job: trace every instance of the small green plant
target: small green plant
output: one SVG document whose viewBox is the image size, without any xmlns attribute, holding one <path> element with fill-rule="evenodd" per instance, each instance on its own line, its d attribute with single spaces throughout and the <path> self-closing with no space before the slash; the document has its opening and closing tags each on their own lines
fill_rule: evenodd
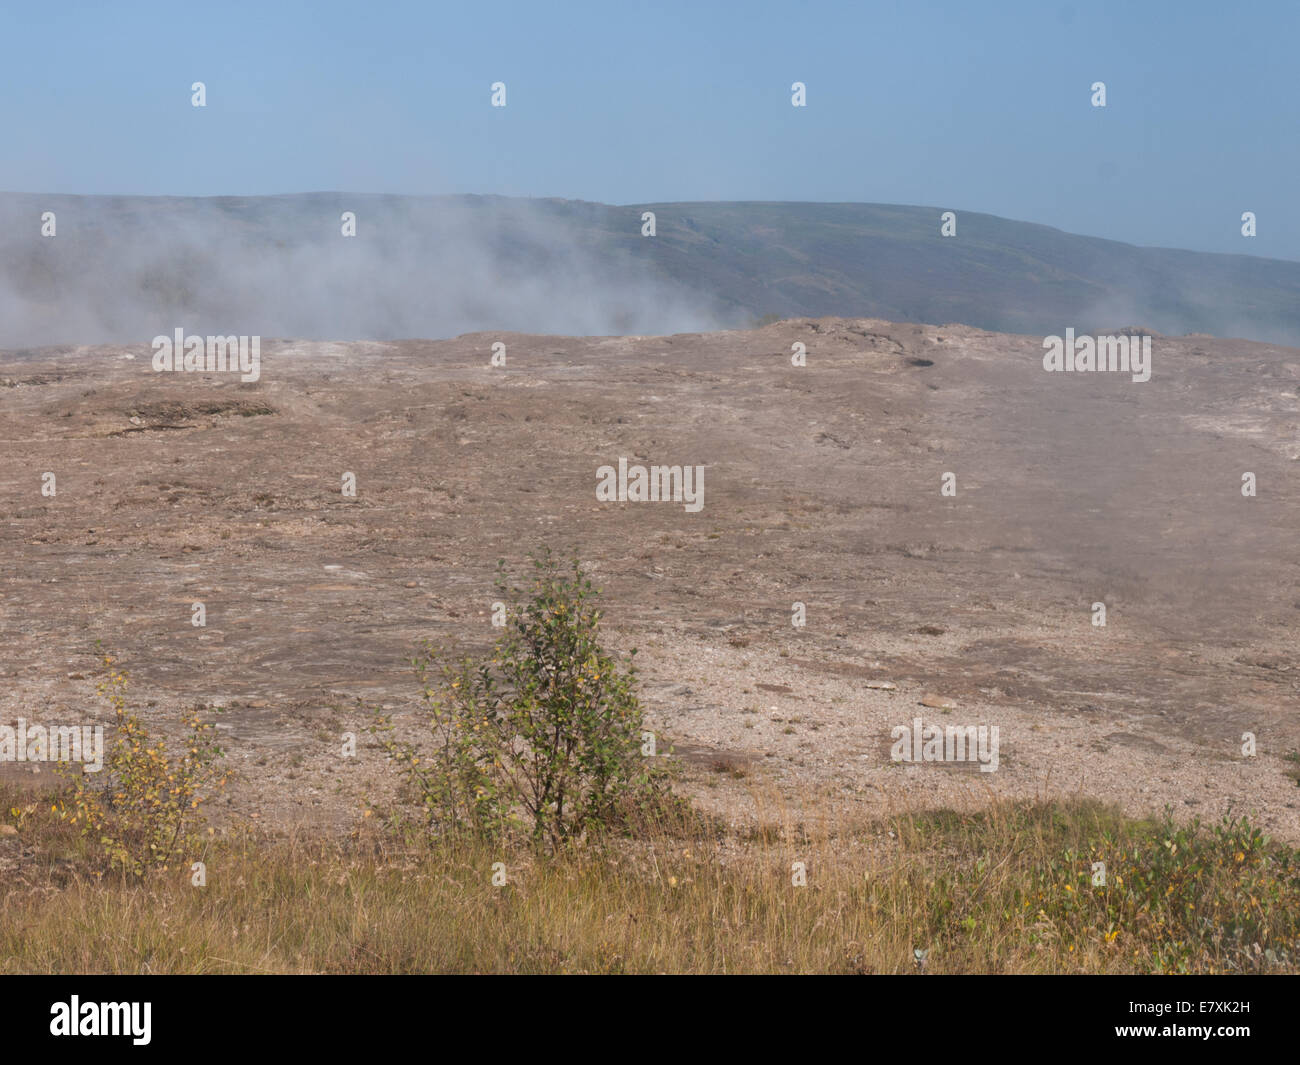
<svg viewBox="0 0 1300 1065">
<path fill-rule="evenodd" d="M 168 753 L 164 740 L 153 741 L 140 719 L 126 707 L 127 675 L 114 667 L 112 656 L 104 656 L 105 675 L 97 687 L 114 711 L 116 734 L 100 773 L 91 775 L 62 770 L 70 779 L 70 792 L 55 804 L 54 810 L 64 821 L 80 827 L 81 835 L 99 847 L 109 866 L 138 877 L 153 869 L 166 870 L 183 855 L 193 853 L 199 842 L 197 827 L 201 803 L 226 782 L 213 763 L 225 753 L 215 744 L 215 723 L 203 721 L 197 711 L 188 712 L 181 720 L 187 731 L 183 751 L 178 757 Z"/>
<path fill-rule="evenodd" d="M 1243 817 L 1226 817 L 1216 824 L 1175 825 L 1168 810 L 1153 831 L 1123 839 L 1105 832 L 1087 855 L 1070 850 L 1043 872 L 1037 894 L 1038 914 L 1071 948 L 1091 942 L 1132 949 L 1135 963 L 1154 972 L 1237 972 L 1292 965 L 1300 958 L 1300 852 L 1272 843 Z M 1107 871 L 1102 883 L 1094 884 L 1093 863 L 1104 860 Z"/>
<path fill-rule="evenodd" d="M 409 744 L 388 740 L 386 746 L 423 802 L 430 826 L 439 831 L 468 831 L 497 838 L 522 828 L 534 841 L 555 844 L 590 831 L 628 823 L 636 813 L 649 814 L 670 804 L 664 776 L 642 752 L 642 712 L 634 691 L 635 669 L 631 658 L 622 666 L 600 647 L 596 591 L 575 558 L 567 573 L 554 563 L 549 551 L 533 559 L 535 570 L 529 588 L 508 587 L 503 564 L 498 567 L 497 588 L 507 602 L 505 631 L 487 658 L 435 665 L 437 654 L 429 648 L 412 662 L 420 680 L 434 748 L 427 756 Z M 376 730 L 392 732 L 391 719 L 380 717 Z"/>
</svg>

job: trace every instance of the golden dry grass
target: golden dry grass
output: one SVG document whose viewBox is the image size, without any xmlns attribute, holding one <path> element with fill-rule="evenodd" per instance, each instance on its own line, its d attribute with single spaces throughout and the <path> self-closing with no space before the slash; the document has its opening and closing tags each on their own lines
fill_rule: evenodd
<svg viewBox="0 0 1300 1065">
<path fill-rule="evenodd" d="M 1269 846 L 1247 856 L 1205 829 L 1175 845 L 1183 856 L 1168 860 L 1172 827 L 1125 821 L 1112 809 L 1091 803 L 1000 805 L 976 815 L 939 811 L 858 824 L 783 826 L 749 832 L 697 828 L 570 848 L 557 856 L 470 842 L 430 842 L 419 834 L 377 827 L 346 841 L 274 838 L 243 833 L 211 838 L 205 854 L 207 886 L 193 887 L 188 866 L 139 879 L 95 875 L 93 850 L 36 804 L 7 796 L 2 809 L 28 856 L 7 873 L 0 919 L 0 971 L 30 973 L 491 972 L 495 973 L 738 972 L 1104 972 L 1295 970 L 1300 897 L 1294 854 Z M 1090 887 L 1090 863 L 1099 845 L 1110 853 L 1110 889 Z M 1226 940 L 1228 909 L 1250 918 Z M 795 885 L 794 862 L 804 863 L 806 885 Z M 505 886 L 492 883 L 497 862 L 504 865 Z"/>
</svg>

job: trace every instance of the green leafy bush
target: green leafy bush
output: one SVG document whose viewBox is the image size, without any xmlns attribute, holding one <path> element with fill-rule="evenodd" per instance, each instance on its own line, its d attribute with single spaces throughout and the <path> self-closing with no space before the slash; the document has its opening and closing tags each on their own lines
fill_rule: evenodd
<svg viewBox="0 0 1300 1065">
<path fill-rule="evenodd" d="M 439 663 L 432 648 L 415 659 L 433 744 L 428 754 L 390 738 L 385 744 L 422 800 L 431 827 L 444 832 L 465 831 L 496 838 L 521 830 L 538 842 L 556 843 L 595 830 L 627 824 L 635 814 L 650 814 L 673 805 L 663 775 L 642 752 L 642 711 L 634 691 L 635 669 L 632 658 L 622 665 L 600 648 L 597 593 L 575 558 L 567 572 L 556 565 L 548 552 L 534 559 L 534 574 L 528 588 L 509 588 L 503 567 L 499 567 L 497 587 L 507 602 L 505 631 L 486 659 Z M 380 717 L 378 730 L 392 732 L 391 718 Z"/>
</svg>

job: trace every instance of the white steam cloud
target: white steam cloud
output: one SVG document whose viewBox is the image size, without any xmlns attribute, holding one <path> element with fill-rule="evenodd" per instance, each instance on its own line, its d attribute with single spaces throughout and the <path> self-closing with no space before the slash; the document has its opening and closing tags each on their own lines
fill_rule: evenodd
<svg viewBox="0 0 1300 1065">
<path fill-rule="evenodd" d="M 143 343 L 180 325 L 191 331 L 334 340 L 446 337 L 482 330 L 579 335 L 645 334 L 711 330 L 730 323 L 710 301 L 663 276 L 642 249 L 638 213 L 591 204 L 481 197 L 420 198 L 326 193 L 279 197 L 193 199 L 0 195 L 0 347 L 104 343 Z M 56 235 L 41 237 L 41 218 L 47 211 L 55 215 Z M 356 213 L 356 237 L 342 236 L 344 211 Z"/>
</svg>

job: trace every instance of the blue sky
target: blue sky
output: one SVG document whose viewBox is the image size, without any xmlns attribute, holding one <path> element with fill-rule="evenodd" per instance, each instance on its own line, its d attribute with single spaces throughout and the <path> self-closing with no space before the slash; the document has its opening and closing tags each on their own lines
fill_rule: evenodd
<svg viewBox="0 0 1300 1065">
<path fill-rule="evenodd" d="M 383 3 L 13 3 L 0 1 L 0 130 L 0 190 L 37 192 L 198 195 L 285 193 L 318 190 L 554 196 L 626 204 L 688 200 L 798 200 L 903 203 L 980 211 L 1134 243 L 1300 259 L 1300 139 L 1297 135 L 1299 6 L 1293 2 L 947 3 L 676 3 Z M 1239 216 L 1248 209 L 1258 214 L 1259 236 L 1242 238 Z M 790 106 L 790 85 L 797 79 L 808 86 L 808 107 Z M 489 85 L 507 83 L 507 108 L 489 106 Z M 1107 83 L 1107 108 L 1090 106 L 1090 84 Z M 208 107 L 189 105 L 193 81 L 207 83 Z"/>
</svg>

